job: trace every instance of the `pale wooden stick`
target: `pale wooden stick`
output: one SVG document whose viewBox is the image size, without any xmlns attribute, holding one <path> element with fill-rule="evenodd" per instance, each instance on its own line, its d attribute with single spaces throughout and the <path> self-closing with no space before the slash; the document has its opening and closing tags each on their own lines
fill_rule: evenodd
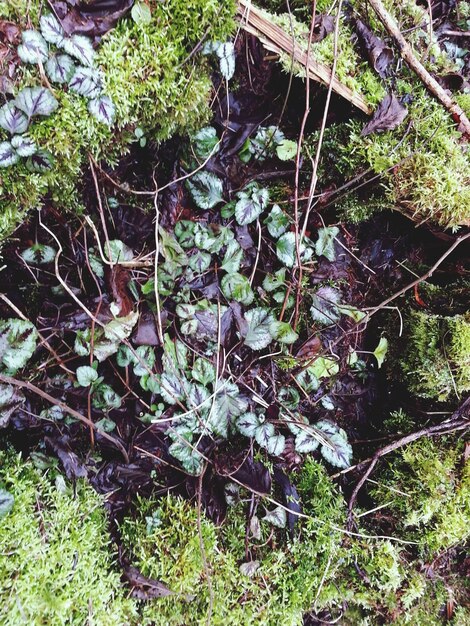
<svg viewBox="0 0 470 626">
<path fill-rule="evenodd" d="M 251 4 L 251 0 L 239 0 L 238 11 L 241 26 L 247 32 L 257 37 L 268 50 L 278 54 L 285 53 L 289 54 L 294 61 L 306 68 L 309 78 L 326 86 L 332 85 L 332 89 L 366 114 L 371 114 L 372 110 L 363 97 L 346 86 L 336 77 L 332 76 L 332 72 L 329 67 L 312 59 L 307 52 L 294 42 L 291 36 L 269 19 L 266 14 Z"/>
<path fill-rule="evenodd" d="M 425 68 L 419 60 L 415 56 L 412 48 L 402 34 L 395 20 L 385 8 L 380 0 L 368 0 L 369 4 L 374 10 L 389 34 L 394 38 L 403 59 L 421 80 L 430 93 L 450 112 L 455 122 L 460 125 L 463 134 L 470 139 L 470 122 L 462 108 L 454 101 L 437 81 Z"/>
</svg>

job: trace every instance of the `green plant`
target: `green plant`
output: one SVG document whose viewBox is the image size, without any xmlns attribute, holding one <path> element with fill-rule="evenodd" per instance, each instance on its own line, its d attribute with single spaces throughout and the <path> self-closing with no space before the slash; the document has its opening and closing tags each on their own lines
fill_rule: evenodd
<svg viewBox="0 0 470 626">
<path fill-rule="evenodd" d="M 127 598 L 114 562 L 113 550 L 107 529 L 107 522 L 101 498 L 81 480 L 73 487 L 64 481 L 63 477 L 52 470 L 46 475 L 41 474 L 30 462 L 24 464 L 19 457 L 7 452 L 0 452 L 0 459 L 0 530 L 0 621 L 6 626 L 16 626 L 23 622 L 36 626 L 47 624 L 51 626 L 71 625 L 80 626 L 89 621 L 99 626 L 137 624 L 137 613 L 133 601 Z"/>
</svg>

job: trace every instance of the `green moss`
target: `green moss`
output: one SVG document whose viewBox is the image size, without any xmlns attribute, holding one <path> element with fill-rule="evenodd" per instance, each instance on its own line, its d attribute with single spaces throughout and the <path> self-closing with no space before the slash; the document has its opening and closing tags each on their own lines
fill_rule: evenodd
<svg viewBox="0 0 470 626">
<path fill-rule="evenodd" d="M 129 19 L 123 20 L 103 38 L 96 61 L 104 73 L 105 91 L 112 99 L 116 107 L 115 125 L 112 130 L 100 123 L 88 113 L 85 99 L 58 89 L 54 90 L 60 105 L 55 114 L 48 118 L 35 121 L 30 128 L 30 134 L 41 148 L 48 148 L 56 158 L 53 171 L 43 174 L 30 174 L 21 164 L 0 172 L 0 187 L 2 194 L 0 205 L 0 240 L 7 236 L 28 210 L 40 204 L 41 198 L 47 193 L 60 208 L 75 210 L 79 207 L 77 188 L 80 182 L 82 168 L 87 162 L 87 152 L 114 165 L 135 139 L 133 132 L 136 126 L 143 127 L 148 137 L 157 141 L 166 139 L 175 134 L 193 131 L 207 120 L 210 114 L 208 103 L 211 88 L 210 73 L 206 58 L 199 55 L 188 56 L 200 40 L 206 36 L 214 40 L 226 39 L 233 27 L 234 2 L 230 1 L 222 4 L 213 0 L 170 0 L 164 3 L 158 1 L 152 2 L 152 21 L 144 26 L 139 26 Z M 39 84 L 39 79 L 30 68 L 22 68 L 18 88 Z M 27 4 L 24 0 L 5 8 L 0 4 L 0 14 L 16 19 Z M 37 23 L 37 14 L 31 14 L 32 23 Z M 1 133 L 0 140 L 6 139 L 6 135 Z"/>
<path fill-rule="evenodd" d="M 400 344 L 403 351 L 398 363 L 398 374 L 412 393 L 424 397 L 437 399 L 442 401 L 470 391 L 470 314 L 457 315 L 450 317 L 425 313 L 421 311 L 412 311 L 405 317 L 404 332 Z"/>
<path fill-rule="evenodd" d="M 0 622 L 5 626 L 25 624 L 32 626 L 82 626 L 86 623 L 98 626 L 124 626 L 134 621 L 136 613 L 132 602 L 125 597 L 126 591 L 121 585 L 119 573 L 113 566 L 113 556 L 102 501 L 91 488 L 79 482 L 74 490 L 63 482 L 54 483 L 46 476 L 41 475 L 30 463 L 24 464 L 12 455 L 0 452 L 0 486 L 14 496 L 15 500 L 12 511 L 0 520 Z"/>
<path fill-rule="evenodd" d="M 378 501 L 391 501 L 388 508 L 396 518 L 396 532 L 404 531 L 411 540 L 417 540 L 421 554 L 429 558 L 435 557 L 438 553 L 460 544 L 464 544 L 470 535 L 470 464 L 467 462 L 461 465 L 462 447 L 455 439 L 445 439 L 438 442 L 424 438 L 419 441 L 406 447 L 394 461 L 390 462 L 380 478 L 379 485 L 373 492 Z"/>
</svg>

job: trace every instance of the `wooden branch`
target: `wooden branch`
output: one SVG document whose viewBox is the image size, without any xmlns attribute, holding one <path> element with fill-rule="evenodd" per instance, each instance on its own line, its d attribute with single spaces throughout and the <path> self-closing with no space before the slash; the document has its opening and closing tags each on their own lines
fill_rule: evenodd
<svg viewBox="0 0 470 626">
<path fill-rule="evenodd" d="M 454 120 L 460 127 L 460 129 L 468 140 L 470 137 L 470 122 L 463 110 L 443 88 L 437 81 L 425 68 L 415 55 L 412 48 L 402 34 L 396 22 L 389 12 L 384 7 L 381 0 L 368 0 L 368 2 L 374 10 L 391 37 L 393 37 L 399 49 L 402 58 L 421 80 L 430 93 L 450 112 Z"/>
<path fill-rule="evenodd" d="M 309 78 L 326 86 L 332 85 L 333 90 L 363 112 L 370 115 L 373 111 L 362 96 L 343 84 L 337 77 L 332 77 L 331 69 L 327 66 L 312 59 L 302 47 L 294 41 L 292 36 L 271 21 L 266 14 L 251 4 L 251 0 L 239 0 L 238 11 L 241 27 L 247 32 L 257 37 L 268 50 L 278 54 L 285 53 L 291 56 L 294 61 L 305 67 Z"/>
</svg>

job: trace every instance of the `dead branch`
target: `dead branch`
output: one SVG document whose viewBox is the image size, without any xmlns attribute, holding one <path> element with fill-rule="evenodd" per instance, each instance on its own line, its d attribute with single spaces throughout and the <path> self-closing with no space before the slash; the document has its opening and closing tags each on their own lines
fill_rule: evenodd
<svg viewBox="0 0 470 626">
<path fill-rule="evenodd" d="M 469 429 L 470 427 L 470 396 L 463 403 L 453 414 L 451 418 L 440 424 L 425 428 L 405 436 L 385 446 L 377 451 L 369 462 L 367 469 L 357 484 L 350 498 L 348 506 L 348 514 L 350 523 L 352 518 L 353 508 L 356 502 L 359 492 L 377 464 L 380 458 L 391 452 L 396 450 L 425 436 L 432 437 Z M 360 464 L 356 467 L 360 469 L 362 464 Z"/>
<path fill-rule="evenodd" d="M 462 108 L 454 101 L 437 81 L 426 69 L 416 57 L 410 44 L 406 41 L 393 17 L 386 9 L 380 0 L 369 0 L 369 4 L 374 10 L 386 29 L 390 36 L 394 38 L 401 55 L 404 60 L 420 79 L 428 90 L 451 114 L 453 119 L 460 127 L 464 135 L 470 139 L 470 122 Z"/>
<path fill-rule="evenodd" d="M 332 70 L 327 66 L 312 59 L 308 53 L 297 44 L 290 35 L 270 20 L 268 14 L 253 6 L 250 0 L 239 0 L 238 12 L 241 25 L 244 30 L 258 38 L 268 50 L 277 54 L 287 53 L 296 62 L 306 68 L 309 78 L 326 86 L 332 85 L 332 89 L 355 106 L 367 114 L 371 114 L 372 110 L 364 98 L 347 87 L 336 77 L 332 76 Z"/>
</svg>

